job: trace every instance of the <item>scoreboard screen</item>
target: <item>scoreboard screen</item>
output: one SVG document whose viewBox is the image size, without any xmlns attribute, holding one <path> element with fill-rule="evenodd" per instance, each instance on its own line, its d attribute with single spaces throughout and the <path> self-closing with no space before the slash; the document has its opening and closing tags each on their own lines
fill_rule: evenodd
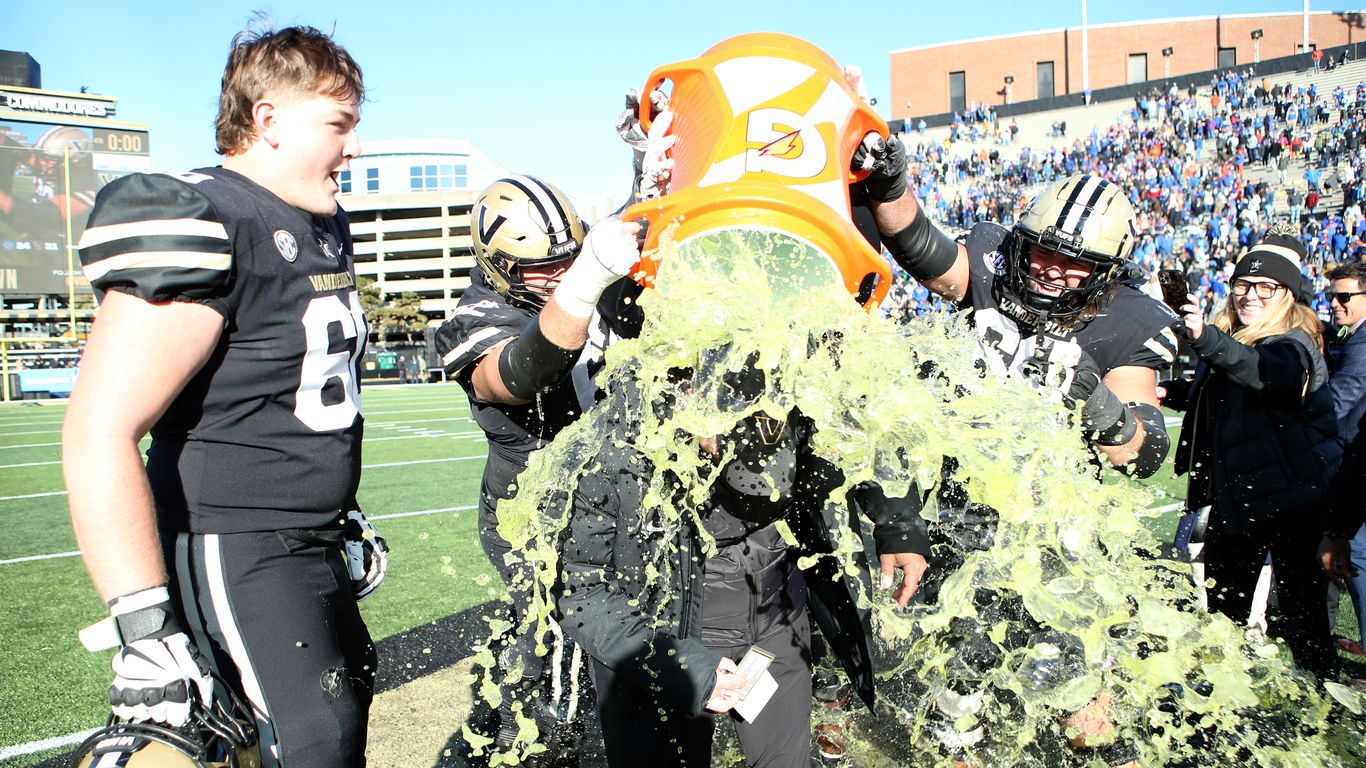
<svg viewBox="0 0 1366 768">
<path fill-rule="evenodd" d="M 102 152 L 118 154 L 149 155 L 148 133 L 144 131 L 138 131 L 96 128 L 92 130 L 92 141 L 95 152 Z"/>
<path fill-rule="evenodd" d="M 128 173 L 150 169 L 149 138 L 145 130 L 0 120 L 0 294 L 67 294 L 69 281 L 82 293 L 90 290 L 74 254 L 96 195 L 105 183 Z M 69 262 L 68 245 L 73 249 Z"/>
</svg>

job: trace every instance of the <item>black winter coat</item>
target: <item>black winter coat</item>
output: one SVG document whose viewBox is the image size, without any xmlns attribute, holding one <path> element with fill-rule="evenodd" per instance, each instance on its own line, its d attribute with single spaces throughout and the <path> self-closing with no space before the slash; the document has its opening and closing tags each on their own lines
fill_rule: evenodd
<svg viewBox="0 0 1366 768">
<path fill-rule="evenodd" d="M 625 440 L 608 439 L 597 458 L 597 470 L 583 479 L 574 493 L 570 521 L 560 540 L 561 578 L 555 586 L 559 626 L 595 660 L 639 687 L 655 690 L 660 701 L 691 716 L 700 715 L 714 686 L 719 655 L 701 644 L 705 555 L 693 513 L 685 506 L 672 524 L 660 517 L 660 505 L 682 500 L 665 500 L 647 508 L 645 494 L 654 467 Z M 834 558 L 821 557 L 805 572 L 811 616 L 870 708 L 874 697 L 868 613 L 856 606 L 853 579 Z M 810 422 L 798 415 L 793 428 L 802 429 L 795 495 L 784 517 L 798 542 L 792 557 L 835 551 L 833 508 L 825 500 L 845 479 L 837 467 L 809 451 Z M 889 499 L 874 485 L 862 485 L 849 494 L 850 523 L 857 534 L 857 509 L 874 520 L 873 538 L 879 553 L 930 552 L 925 522 L 919 517 L 920 499 L 916 492 L 906 499 Z"/>
<path fill-rule="evenodd" d="M 1189 473 L 1187 500 L 1189 510 L 1211 504 L 1211 525 L 1228 534 L 1261 536 L 1282 524 L 1319 526 L 1322 512 L 1320 505 L 1327 484 L 1338 469 L 1342 454 L 1324 358 L 1308 335 L 1298 330 L 1265 339 L 1251 347 L 1212 326 L 1206 326 L 1200 338 L 1191 344 L 1200 359 L 1193 380 L 1169 383 L 1163 404 L 1186 412 L 1174 461 L 1177 475 Z"/>
</svg>

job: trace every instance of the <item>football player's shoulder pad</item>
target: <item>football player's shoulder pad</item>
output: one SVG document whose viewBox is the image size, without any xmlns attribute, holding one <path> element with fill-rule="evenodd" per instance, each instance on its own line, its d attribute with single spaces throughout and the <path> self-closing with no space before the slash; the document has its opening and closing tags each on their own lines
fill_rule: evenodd
<svg viewBox="0 0 1366 768">
<path fill-rule="evenodd" d="M 505 298 L 484 286 L 472 284 L 463 295 L 457 306 L 436 332 L 435 345 L 437 353 L 442 356 L 444 370 L 448 376 L 453 376 L 482 357 L 489 349 L 505 340 L 520 335 L 535 316 L 533 312 L 510 305 Z"/>
<path fill-rule="evenodd" d="M 112 289 L 131 294 L 148 301 L 203 300 L 225 295 L 232 270 L 232 240 L 209 199 L 195 188 L 195 184 L 212 178 L 203 174 L 166 175 L 162 174 L 133 174 L 113 181 L 101 190 L 78 248 L 84 272 L 100 297 Z"/>
</svg>

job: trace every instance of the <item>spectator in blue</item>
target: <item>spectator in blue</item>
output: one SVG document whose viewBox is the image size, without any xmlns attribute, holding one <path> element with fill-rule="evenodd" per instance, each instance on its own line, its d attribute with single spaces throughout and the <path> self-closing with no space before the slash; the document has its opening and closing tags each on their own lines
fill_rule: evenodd
<svg viewBox="0 0 1366 768">
<path fill-rule="evenodd" d="M 1304 172 L 1304 178 L 1307 184 L 1309 191 L 1319 192 L 1322 178 L 1322 169 L 1315 166 L 1308 166 Z"/>
<path fill-rule="evenodd" d="M 1366 413 L 1366 333 L 1357 334 L 1366 318 L 1366 263 L 1354 262 L 1339 267 L 1327 273 L 1332 285 L 1327 293 L 1331 303 L 1334 323 L 1338 330 L 1338 341 L 1329 347 L 1330 387 L 1339 428 L 1339 441 L 1345 448 L 1357 435 L 1359 422 Z M 1350 535 L 1349 549 L 1351 562 L 1358 574 L 1344 580 L 1359 622 L 1359 637 L 1366 638 L 1366 527 L 1345 533 Z M 1337 646 L 1350 654 L 1361 656 L 1366 654 L 1359 639 L 1336 638 Z M 1335 615 L 1337 590 L 1330 590 L 1329 615 Z"/>
</svg>

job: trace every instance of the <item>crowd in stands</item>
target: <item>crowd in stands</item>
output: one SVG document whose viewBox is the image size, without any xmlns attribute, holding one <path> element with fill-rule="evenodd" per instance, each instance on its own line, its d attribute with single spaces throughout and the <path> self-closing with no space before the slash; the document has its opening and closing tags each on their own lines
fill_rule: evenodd
<svg viewBox="0 0 1366 768">
<path fill-rule="evenodd" d="M 1184 269 L 1211 309 L 1224 299 L 1235 260 L 1276 221 L 1296 221 L 1310 258 L 1304 268 L 1317 289 L 1312 308 L 1329 320 L 1325 275 L 1334 265 L 1366 256 L 1366 220 L 1360 203 L 1366 192 L 1361 166 L 1366 162 L 1366 83 L 1322 94 L 1315 84 L 1297 87 L 1270 83 L 1249 69 L 1225 71 L 1201 87 L 1155 89 L 1137 96 L 1113 123 L 1065 141 L 1055 120 L 1050 146 L 1015 146 L 1016 125 L 1002 126 L 990 105 L 973 105 L 966 115 L 956 115 L 943 142 L 923 140 L 924 131 L 905 136 L 916 192 L 938 223 L 960 233 L 982 220 L 1010 226 L 1033 192 L 1053 179 L 1082 171 L 1101 175 L 1125 188 L 1138 213 L 1138 237 L 1133 258 L 1149 276 L 1161 268 Z M 901 274 L 885 305 L 893 316 L 904 318 L 938 310 L 940 301 Z M 1329 207 L 1324 199 L 1340 195 Z"/>
</svg>

